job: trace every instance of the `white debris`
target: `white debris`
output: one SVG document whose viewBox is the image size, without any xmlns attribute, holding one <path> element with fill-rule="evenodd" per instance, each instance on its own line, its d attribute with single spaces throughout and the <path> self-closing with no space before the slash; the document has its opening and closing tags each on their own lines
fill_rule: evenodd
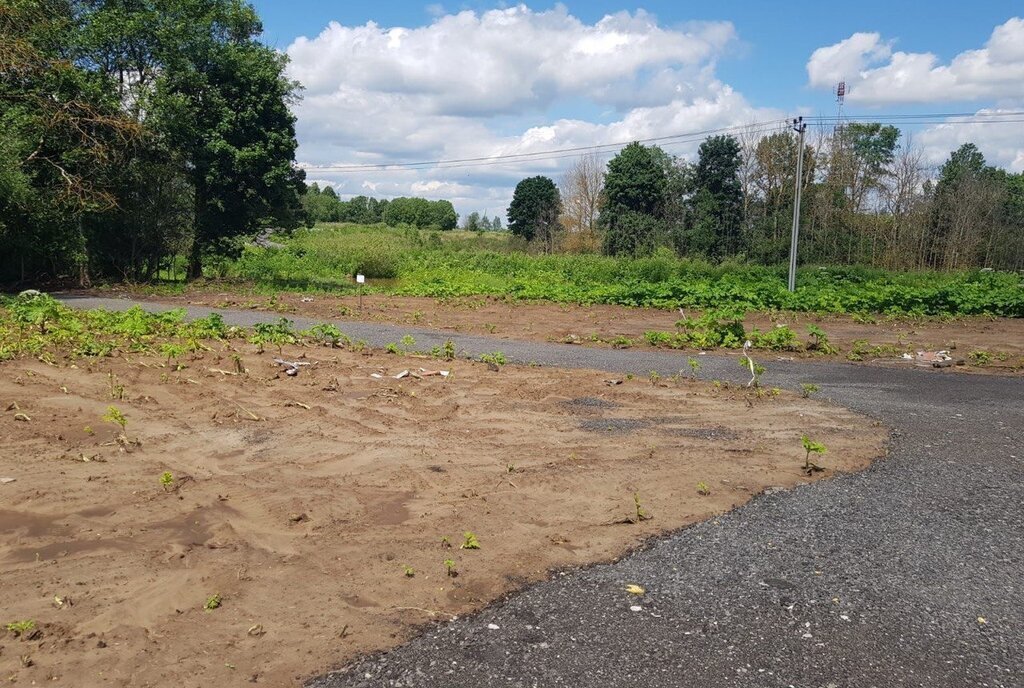
<svg viewBox="0 0 1024 688">
<path fill-rule="evenodd" d="M 489 630 L 499 630 L 500 628 L 499 626 L 493 623 L 491 623 L 487 626 Z"/>
<path fill-rule="evenodd" d="M 630 611 L 636 612 L 640 612 L 643 608 L 638 605 L 634 605 L 630 607 Z"/>
</svg>

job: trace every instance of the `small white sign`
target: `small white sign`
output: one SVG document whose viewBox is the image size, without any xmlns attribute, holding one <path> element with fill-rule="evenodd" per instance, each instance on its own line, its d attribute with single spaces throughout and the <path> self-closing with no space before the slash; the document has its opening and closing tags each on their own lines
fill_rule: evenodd
<svg viewBox="0 0 1024 688">
<path fill-rule="evenodd" d="M 357 274 L 356 277 L 356 283 L 361 284 L 365 283 L 365 276 L 361 274 Z"/>
</svg>

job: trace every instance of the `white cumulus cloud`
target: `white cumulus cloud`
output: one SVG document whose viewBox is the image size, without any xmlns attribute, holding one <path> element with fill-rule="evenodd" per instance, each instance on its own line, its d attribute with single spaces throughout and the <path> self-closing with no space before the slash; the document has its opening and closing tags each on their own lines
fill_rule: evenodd
<svg viewBox="0 0 1024 688">
<path fill-rule="evenodd" d="M 344 197 L 374 191 L 378 196 L 415 195 L 452 200 L 461 214 L 475 210 L 503 215 L 516 181 L 529 174 L 557 175 L 574 161 L 570 158 L 486 167 L 389 171 L 340 169 L 352 165 L 496 156 L 611 143 L 735 125 L 782 116 L 780 112 L 755 108 L 715 75 L 715 63 L 738 43 L 730 22 L 703 22 L 666 26 L 645 11 L 615 13 L 588 24 L 561 6 L 542 12 L 519 5 L 480 13 L 469 11 L 439 15 L 422 27 L 384 27 L 372 22 L 357 27 L 331 22 L 317 37 L 299 37 L 288 48 L 290 76 L 304 84 L 303 100 L 297 107 L 300 160 L 312 179 L 329 180 Z M 691 151 L 677 146 L 674 153 Z"/>
<path fill-rule="evenodd" d="M 893 52 L 891 42 L 883 40 L 879 33 L 856 33 L 836 44 L 815 50 L 807 64 L 810 85 L 816 87 L 831 87 L 844 78 L 847 83 L 847 101 L 852 104 L 873 105 L 991 100 L 1004 101 L 1024 98 L 1024 19 L 1015 16 L 995 28 L 984 47 L 961 52 L 945 64 L 934 53 Z"/>
</svg>

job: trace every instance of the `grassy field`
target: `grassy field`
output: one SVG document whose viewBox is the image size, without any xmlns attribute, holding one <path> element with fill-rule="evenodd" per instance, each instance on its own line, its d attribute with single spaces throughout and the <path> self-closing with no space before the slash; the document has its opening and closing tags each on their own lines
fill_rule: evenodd
<svg viewBox="0 0 1024 688">
<path fill-rule="evenodd" d="M 283 239 L 284 249 L 248 248 L 240 259 L 224 266 L 226 276 L 244 279 L 264 288 L 339 291 L 354 289 L 352 274 L 360 271 L 369 278 L 371 289 L 412 296 L 445 297 L 488 295 L 529 300 L 669 308 L 681 307 L 758 310 L 785 310 L 828 313 L 877 313 L 943 316 L 974 315 L 1024 317 L 1024 279 L 1019 274 L 977 271 L 897 273 L 858 267 L 804 267 L 799 271 L 797 292 L 787 292 L 785 266 L 768 267 L 735 263 L 717 264 L 678 258 L 666 250 L 647 258 L 629 259 L 590 255 L 534 255 L 506 233 L 424 232 L 411 229 L 334 225 L 324 225 Z"/>
</svg>

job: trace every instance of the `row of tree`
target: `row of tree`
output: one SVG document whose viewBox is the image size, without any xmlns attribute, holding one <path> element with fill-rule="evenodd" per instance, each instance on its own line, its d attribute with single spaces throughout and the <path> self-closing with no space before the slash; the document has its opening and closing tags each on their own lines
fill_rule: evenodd
<svg viewBox="0 0 1024 688">
<path fill-rule="evenodd" d="M 701 143 L 696 162 L 685 162 L 652 145 L 629 144 L 604 167 L 595 156 L 582 157 L 563 179 L 560 188 L 548 177 L 531 177 L 519 183 L 508 211 L 509 230 L 548 250 L 601 250 L 608 254 L 644 255 L 663 245 L 680 254 L 718 260 L 732 258 L 768 263 L 784 262 L 788 254 L 796 183 L 797 135 L 787 130 L 760 135 L 716 136 Z M 897 269 L 992 267 L 1004 269 L 1024 269 L 1024 175 L 990 167 L 974 144 L 964 144 L 934 173 L 924 165 L 922 153 L 894 127 L 871 123 L 853 123 L 822 133 L 804 149 L 801 215 L 801 261 L 828 264 L 858 263 Z"/>
<path fill-rule="evenodd" d="M 383 223 L 389 226 L 407 225 L 425 229 L 451 230 L 457 226 L 458 216 L 451 202 L 447 200 L 432 201 L 416 197 L 400 197 L 392 199 L 378 199 L 361 195 L 343 202 L 331 186 L 320 189 L 318 184 L 312 183 L 302 198 L 302 204 L 311 222 L 347 222 L 365 224 Z"/>
<path fill-rule="evenodd" d="M 169 257 L 186 255 L 189 276 L 201 275 L 204 260 L 238 251 L 242 241 L 269 226 L 291 228 L 302 222 L 303 173 L 293 165 L 296 144 L 291 108 L 299 87 L 285 76 L 286 57 L 257 39 L 263 29 L 254 8 L 240 0 L 3 0 L 0 4 L 0 281 L 73 275 L 86 284 L 93 273 L 140 280 L 153 277 Z"/>
</svg>

